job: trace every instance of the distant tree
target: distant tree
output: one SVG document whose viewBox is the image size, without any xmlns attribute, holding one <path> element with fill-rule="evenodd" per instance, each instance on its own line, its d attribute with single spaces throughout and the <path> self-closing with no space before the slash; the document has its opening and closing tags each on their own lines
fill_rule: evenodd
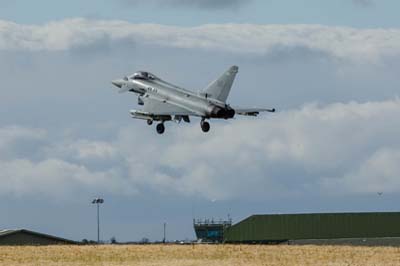
<svg viewBox="0 0 400 266">
<path fill-rule="evenodd" d="M 143 237 L 141 241 L 141 243 L 145 244 L 149 243 L 149 239 L 145 237 Z"/>
<path fill-rule="evenodd" d="M 113 244 L 117 244 L 117 241 L 115 236 L 113 236 L 112 238 L 111 236 L 110 243 Z"/>
<path fill-rule="evenodd" d="M 80 242 L 83 242 L 81 243 L 86 245 L 90 243 L 89 242 L 87 239 L 84 239 Z"/>
</svg>

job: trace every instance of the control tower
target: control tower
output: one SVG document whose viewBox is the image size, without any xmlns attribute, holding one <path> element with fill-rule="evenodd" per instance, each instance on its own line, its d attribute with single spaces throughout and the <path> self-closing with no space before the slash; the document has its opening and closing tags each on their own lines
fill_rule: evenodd
<svg viewBox="0 0 400 266">
<path fill-rule="evenodd" d="M 209 243 L 222 243 L 224 238 L 224 231 L 232 225 L 232 219 L 225 220 L 203 219 L 205 220 L 199 219 L 193 219 L 193 222 L 194 228 L 198 241 Z"/>
</svg>

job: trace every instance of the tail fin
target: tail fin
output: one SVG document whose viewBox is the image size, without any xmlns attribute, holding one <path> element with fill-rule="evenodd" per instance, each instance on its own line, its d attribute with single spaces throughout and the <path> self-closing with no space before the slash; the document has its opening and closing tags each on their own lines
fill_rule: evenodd
<svg viewBox="0 0 400 266">
<path fill-rule="evenodd" d="M 219 78 L 208 85 L 206 89 L 204 91 L 208 96 L 208 97 L 216 99 L 220 101 L 225 102 L 227 99 L 229 94 L 236 75 L 238 72 L 238 67 L 236 66 L 232 66 Z"/>
</svg>

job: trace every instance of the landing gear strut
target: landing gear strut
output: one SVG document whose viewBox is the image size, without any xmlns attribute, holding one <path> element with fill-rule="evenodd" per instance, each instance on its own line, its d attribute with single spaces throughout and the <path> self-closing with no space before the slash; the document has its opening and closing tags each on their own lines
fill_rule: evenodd
<svg viewBox="0 0 400 266">
<path fill-rule="evenodd" d="M 165 130 L 165 127 L 163 123 L 159 123 L 158 125 L 157 123 L 156 129 L 158 134 L 163 134 Z"/>
<path fill-rule="evenodd" d="M 200 124 L 201 126 L 202 131 L 206 133 L 210 130 L 210 124 L 206 121 L 203 119 L 202 119 Z"/>
</svg>

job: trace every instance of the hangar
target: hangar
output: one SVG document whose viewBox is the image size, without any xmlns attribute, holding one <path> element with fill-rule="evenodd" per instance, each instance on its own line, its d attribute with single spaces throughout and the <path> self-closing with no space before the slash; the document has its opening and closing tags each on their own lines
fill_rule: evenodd
<svg viewBox="0 0 400 266">
<path fill-rule="evenodd" d="M 224 235 L 224 243 L 278 243 L 287 242 L 300 243 L 305 240 L 320 240 L 320 243 L 335 243 L 334 240 L 343 239 L 345 244 L 348 239 L 364 241 L 382 239 L 392 239 L 397 238 L 398 245 L 400 242 L 400 212 L 377 212 L 373 213 L 322 213 L 298 214 L 253 215 L 236 224 L 226 228 Z M 318 242 L 313 243 L 318 244 Z"/>
<path fill-rule="evenodd" d="M 15 230 L 0 230 L 0 245 L 66 245 L 77 244 L 77 242 L 70 240 L 54 236 L 36 232 L 24 229 L 19 229 Z"/>
</svg>

